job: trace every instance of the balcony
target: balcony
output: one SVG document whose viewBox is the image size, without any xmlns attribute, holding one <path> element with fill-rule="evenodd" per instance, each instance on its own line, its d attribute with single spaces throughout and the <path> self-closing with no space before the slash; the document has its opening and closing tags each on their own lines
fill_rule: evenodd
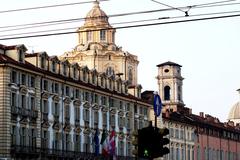
<svg viewBox="0 0 240 160">
<path fill-rule="evenodd" d="M 11 106 L 11 113 L 15 115 L 20 114 L 18 113 L 19 111 L 18 107 L 15 106 Z"/>
<path fill-rule="evenodd" d="M 38 116 L 38 111 L 36 110 L 30 110 L 29 113 L 30 117 L 36 119 Z"/>
<path fill-rule="evenodd" d="M 22 114 L 21 115 L 25 117 L 27 117 L 31 114 L 29 114 L 29 110 L 25 108 L 21 108 L 22 113 L 21 111 Z"/>
<path fill-rule="evenodd" d="M 80 148 L 77 147 L 79 146 L 75 146 L 75 151 L 65 151 L 58 149 L 53 149 L 45 148 L 41 147 L 41 148 L 26 146 L 20 146 L 16 145 L 11 147 L 11 154 L 12 158 L 19 159 L 26 159 L 26 157 L 29 159 L 93 159 L 97 160 L 104 159 L 111 159 L 111 157 L 102 157 L 104 156 L 100 154 L 97 156 L 95 156 L 94 153 L 82 152 L 80 152 Z M 134 160 L 134 157 L 119 156 L 115 157 L 119 160 Z M 43 138 L 44 143 L 46 142 Z"/>
<path fill-rule="evenodd" d="M 23 158 L 27 157 L 26 156 L 28 157 L 35 158 L 39 157 L 40 151 L 40 149 L 35 147 L 36 146 L 28 146 L 16 145 L 12 145 L 11 148 L 11 153 L 12 157 Z"/>
</svg>

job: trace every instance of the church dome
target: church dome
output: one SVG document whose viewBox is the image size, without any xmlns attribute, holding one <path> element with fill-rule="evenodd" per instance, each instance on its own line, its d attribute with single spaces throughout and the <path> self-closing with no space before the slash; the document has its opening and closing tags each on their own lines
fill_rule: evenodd
<svg viewBox="0 0 240 160">
<path fill-rule="evenodd" d="M 96 1 L 95 0 L 93 8 L 89 11 L 85 19 L 85 23 L 84 26 L 101 26 L 105 25 L 109 26 L 108 17 L 104 11 L 100 9 L 99 3 L 100 2 Z"/>
<path fill-rule="evenodd" d="M 238 102 L 231 107 L 233 108 L 231 108 L 228 116 L 228 120 L 233 121 L 235 123 L 240 123 L 240 101 Z M 240 89 L 236 90 L 240 92 Z"/>
</svg>

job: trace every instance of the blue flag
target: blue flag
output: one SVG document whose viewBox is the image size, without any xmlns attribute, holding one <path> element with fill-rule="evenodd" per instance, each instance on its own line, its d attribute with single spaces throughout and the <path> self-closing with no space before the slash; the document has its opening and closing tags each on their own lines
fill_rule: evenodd
<svg viewBox="0 0 240 160">
<path fill-rule="evenodd" d="M 98 129 L 96 129 L 94 137 L 95 153 L 95 155 L 99 155 L 99 139 L 98 135 L 99 133 Z"/>
</svg>

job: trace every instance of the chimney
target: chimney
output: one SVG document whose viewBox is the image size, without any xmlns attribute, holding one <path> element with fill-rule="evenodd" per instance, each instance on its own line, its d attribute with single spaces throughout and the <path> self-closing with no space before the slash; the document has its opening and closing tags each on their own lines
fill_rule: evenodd
<svg viewBox="0 0 240 160">
<path fill-rule="evenodd" d="M 233 121 L 229 121 L 226 123 L 230 126 L 234 127 L 234 122 Z"/>
<path fill-rule="evenodd" d="M 199 112 L 199 116 L 203 118 L 204 118 L 204 112 Z"/>
</svg>

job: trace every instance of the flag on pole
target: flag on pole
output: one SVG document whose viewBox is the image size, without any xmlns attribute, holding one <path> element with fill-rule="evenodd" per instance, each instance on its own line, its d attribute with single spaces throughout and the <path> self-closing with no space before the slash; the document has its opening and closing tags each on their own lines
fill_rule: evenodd
<svg viewBox="0 0 240 160">
<path fill-rule="evenodd" d="M 102 152 L 103 156 L 106 156 L 104 157 L 108 156 L 108 151 L 107 138 L 106 130 L 103 130 L 103 131 L 100 144 L 102 145 Z"/>
<path fill-rule="evenodd" d="M 108 146 L 110 155 L 114 156 L 115 154 L 115 132 L 113 129 L 110 136 L 109 145 Z"/>
<path fill-rule="evenodd" d="M 98 129 L 96 129 L 94 137 L 94 143 L 95 151 L 95 155 L 98 156 L 99 154 L 99 139 L 98 135 L 99 133 Z"/>
</svg>

